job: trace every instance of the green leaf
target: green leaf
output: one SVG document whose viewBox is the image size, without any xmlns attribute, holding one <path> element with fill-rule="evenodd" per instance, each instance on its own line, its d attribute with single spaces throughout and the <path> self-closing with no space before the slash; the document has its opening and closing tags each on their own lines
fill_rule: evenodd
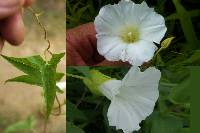
<svg viewBox="0 0 200 133">
<path fill-rule="evenodd" d="M 55 99 L 56 93 L 56 79 L 55 74 L 56 76 L 56 71 L 55 67 L 47 63 L 47 64 L 44 65 L 41 69 L 42 84 L 44 92 L 45 103 L 46 107 L 46 120 L 48 119 L 53 107 Z"/>
<path fill-rule="evenodd" d="M 60 81 L 61 79 L 64 75 L 63 73 L 57 73 L 56 70 L 57 65 L 60 61 L 61 59 L 64 55 L 64 53 L 60 53 L 62 54 L 53 54 L 51 59 L 47 62 L 43 60 L 41 56 L 38 55 L 25 58 L 21 58 L 9 57 L 2 55 L 3 58 L 20 70 L 29 75 L 24 75 L 13 78 L 6 81 L 7 82 L 21 82 L 33 85 L 35 85 L 43 87 L 45 103 L 46 111 L 45 117 L 47 121 L 48 117 L 49 119 L 49 114 L 50 116 L 54 104 L 56 93 L 56 91 L 60 93 L 64 93 L 63 92 L 60 88 L 56 86 L 56 81 Z"/>
<path fill-rule="evenodd" d="M 200 10 L 199 9 L 195 9 L 190 11 L 189 10 L 190 17 L 195 17 L 200 16 Z"/>
<path fill-rule="evenodd" d="M 170 100 L 176 103 L 190 103 L 190 90 L 191 92 L 190 87 L 190 78 L 189 78 L 187 79 L 186 79 L 183 81 L 178 85 L 173 88 L 169 96 Z"/>
<path fill-rule="evenodd" d="M 56 73 L 55 77 L 57 82 L 58 81 L 59 81 L 63 78 L 64 74 L 65 73 Z"/>
<path fill-rule="evenodd" d="M 187 65 L 200 65 L 200 50 L 196 50 L 192 55 L 193 56 L 191 56 L 187 59 L 182 62 L 182 64 Z"/>
<path fill-rule="evenodd" d="M 179 17 L 177 13 L 174 13 L 170 15 L 165 18 L 166 21 L 171 20 L 179 19 Z"/>
<path fill-rule="evenodd" d="M 42 87 L 42 83 L 40 78 L 36 78 L 28 75 L 21 75 L 23 76 L 19 76 L 11 79 L 6 80 L 6 82 L 4 83 L 11 82 L 19 82 L 26 83 L 32 85 L 36 85 Z M 57 75 L 56 80 L 59 81 L 60 81 L 61 76 L 65 74 L 62 73 L 56 73 L 56 77 Z M 59 93 L 64 93 L 63 89 L 62 91 L 57 85 L 56 87 L 56 91 Z"/>
<path fill-rule="evenodd" d="M 177 117 L 169 115 L 165 116 L 163 116 L 159 114 L 154 118 L 152 125 L 151 133 L 179 133 L 181 130 L 183 125 L 182 124 L 181 118 L 180 120 L 178 117 Z"/>
<path fill-rule="evenodd" d="M 25 120 L 19 121 L 9 126 L 5 129 L 3 133 L 9 133 L 24 132 L 31 132 L 31 131 L 35 125 L 36 123 L 36 119 L 35 121 L 34 117 L 30 116 L 32 117 L 29 117 Z"/>
<path fill-rule="evenodd" d="M 162 41 L 161 46 L 163 49 L 167 49 L 165 48 L 169 47 L 169 45 L 170 45 L 172 41 L 175 37 L 170 37 L 168 38 L 163 41 Z"/>
<path fill-rule="evenodd" d="M 33 56 L 26 58 L 28 61 L 38 66 L 39 67 L 43 66 L 45 63 L 45 62 L 40 55 L 35 55 L 37 56 Z"/>
<path fill-rule="evenodd" d="M 182 128 L 181 133 L 191 133 L 190 130 L 190 128 Z"/>
<path fill-rule="evenodd" d="M 11 79 L 6 80 L 6 84 L 8 82 L 21 82 L 26 83 L 32 85 L 36 85 L 41 86 L 42 84 L 41 79 L 40 78 L 36 78 L 32 76 L 28 75 L 21 75 L 23 76 L 19 76 Z"/>
<path fill-rule="evenodd" d="M 74 68 L 80 72 L 85 76 L 88 77 L 90 75 L 90 71 L 89 67 L 85 66 L 82 66 L 78 67 L 72 67 Z"/>
<path fill-rule="evenodd" d="M 58 66 L 56 65 L 60 62 L 61 58 L 63 58 L 65 54 L 66 53 L 61 53 L 59 54 L 53 54 L 51 59 L 48 63 L 52 65 L 53 66 Z"/>
<path fill-rule="evenodd" d="M 67 107 L 66 105 L 67 109 L 67 112 L 66 110 L 67 114 L 67 120 L 72 122 L 77 121 L 87 121 L 87 119 L 83 112 L 78 109 L 74 104 L 69 101 L 67 101 Z"/>
<path fill-rule="evenodd" d="M 197 37 L 196 36 L 193 25 L 191 19 L 189 12 L 185 10 L 185 9 L 181 4 L 179 1 L 180 0 L 172 0 L 176 8 L 176 10 L 180 20 L 182 29 L 183 29 L 184 34 L 188 43 L 190 47 L 190 48 L 194 49 L 198 47 L 199 41 Z"/>
<path fill-rule="evenodd" d="M 85 133 L 82 129 L 76 126 L 72 123 L 67 121 L 67 133 Z"/>
<path fill-rule="evenodd" d="M 39 68 L 38 66 L 32 63 L 26 58 L 19 58 L 4 56 L 6 55 L 0 55 L 10 63 L 20 70 L 27 74 L 34 75 L 36 77 L 40 77 L 40 73 Z"/>
</svg>

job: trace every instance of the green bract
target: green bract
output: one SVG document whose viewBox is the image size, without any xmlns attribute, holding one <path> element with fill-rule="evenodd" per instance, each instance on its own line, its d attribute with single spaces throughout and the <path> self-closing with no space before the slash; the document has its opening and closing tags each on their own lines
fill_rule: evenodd
<svg viewBox="0 0 200 133">
<path fill-rule="evenodd" d="M 89 73 L 89 78 L 84 78 L 83 81 L 84 83 L 94 95 L 101 96 L 102 96 L 102 94 L 99 90 L 99 86 L 104 83 L 104 82 L 113 79 L 110 77 L 105 75 L 97 70 L 90 70 Z"/>
</svg>

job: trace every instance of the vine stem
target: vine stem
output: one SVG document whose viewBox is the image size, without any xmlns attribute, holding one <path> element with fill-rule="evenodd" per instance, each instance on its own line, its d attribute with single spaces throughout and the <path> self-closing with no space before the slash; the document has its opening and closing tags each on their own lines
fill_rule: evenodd
<svg viewBox="0 0 200 133">
<path fill-rule="evenodd" d="M 72 74 L 66 73 L 66 77 L 67 76 L 79 79 L 84 80 L 85 78 L 85 77 Z"/>
<path fill-rule="evenodd" d="M 47 31 L 45 27 L 40 21 L 39 17 L 41 14 L 42 13 L 38 13 L 31 7 L 28 8 L 28 9 L 33 15 L 39 25 L 43 31 L 44 33 L 44 39 L 48 44 L 47 48 L 44 50 L 44 56 L 46 61 L 47 59 L 47 53 L 49 53 L 52 57 L 53 54 L 50 50 L 51 44 L 50 39 L 49 41 Z M 46 133 L 47 127 L 47 120 L 44 121 L 44 126 L 43 133 Z M 58 102 L 59 106 L 59 115 L 61 110 L 61 109 L 59 100 L 56 94 L 56 101 Z"/>
<path fill-rule="evenodd" d="M 75 106 L 77 108 L 82 102 L 86 95 L 87 91 L 85 88 L 84 91 L 81 97 L 77 102 Z"/>
<path fill-rule="evenodd" d="M 45 119 L 44 124 L 44 126 L 43 133 L 46 133 L 47 127 L 47 121 Z"/>
<path fill-rule="evenodd" d="M 59 112 L 57 113 L 52 113 L 52 115 L 58 116 L 62 113 L 61 108 L 61 104 L 59 100 L 57 94 L 56 97 L 55 97 L 58 104 L 58 107 L 54 108 L 59 110 Z"/>
<path fill-rule="evenodd" d="M 31 7 L 28 8 L 31 13 L 32 13 L 36 20 L 39 25 L 43 31 L 44 33 L 44 39 L 48 44 L 48 45 L 44 52 L 45 59 L 47 59 L 47 54 L 46 56 L 47 51 L 51 56 L 53 55 L 51 51 L 50 52 L 51 43 L 49 39 L 48 40 L 48 36 L 47 31 L 45 27 L 40 21 L 39 17 L 41 14 L 42 13 L 38 13 Z"/>
</svg>

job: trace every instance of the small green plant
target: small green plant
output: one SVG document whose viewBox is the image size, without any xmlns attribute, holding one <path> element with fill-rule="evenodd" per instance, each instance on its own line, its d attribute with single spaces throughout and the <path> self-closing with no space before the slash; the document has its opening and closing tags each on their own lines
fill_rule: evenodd
<svg viewBox="0 0 200 133">
<path fill-rule="evenodd" d="M 34 127 L 36 123 L 36 121 L 34 117 L 33 116 L 29 116 L 27 119 L 19 121 L 10 125 L 5 129 L 3 133 L 11 133 L 22 132 L 20 133 L 25 132 L 32 132 Z"/>
<path fill-rule="evenodd" d="M 56 82 L 61 80 L 64 75 L 65 74 L 56 72 L 56 69 L 57 65 L 60 61 L 60 60 L 64 55 L 64 53 L 60 53 L 62 54 L 53 54 L 51 59 L 48 61 L 43 60 L 41 56 L 37 55 L 38 56 L 34 56 L 23 58 L 10 57 L 3 55 L 1 56 L 18 69 L 25 73 L 26 75 L 19 76 L 11 79 L 9 79 L 5 82 L 21 82 L 26 83 L 31 85 L 35 85 L 39 86 L 43 88 L 45 103 L 46 111 L 45 115 L 45 119 L 48 120 L 50 114 L 51 114 L 54 103 L 56 96 L 56 91 L 60 93 L 62 93 L 61 89 L 58 89 L 60 88 L 56 86 Z"/>
<path fill-rule="evenodd" d="M 32 13 L 41 29 L 43 30 L 44 34 L 44 40 L 48 43 L 48 47 L 44 50 L 44 55 L 45 59 L 43 59 L 40 55 L 36 55 L 22 58 L 10 57 L 5 55 L 1 55 L 2 58 L 6 60 L 16 68 L 25 73 L 25 75 L 23 75 L 13 78 L 9 79 L 4 83 L 11 82 L 21 82 L 32 85 L 40 86 L 42 89 L 44 101 L 45 108 L 44 115 L 45 122 L 44 127 L 44 133 L 46 132 L 46 127 L 48 119 L 51 114 L 56 115 L 60 115 L 61 113 L 61 105 L 57 96 L 57 93 L 63 93 L 63 91 L 55 84 L 58 82 L 63 78 L 64 74 L 65 73 L 60 73 L 56 71 L 58 63 L 62 60 L 61 59 L 64 57 L 65 53 L 54 54 L 49 50 L 51 46 L 50 40 L 48 38 L 47 31 L 44 25 L 40 22 L 39 17 L 42 13 L 37 13 L 33 8 L 29 8 L 29 11 Z M 13 125 L 6 129 L 5 133 L 10 133 L 14 131 L 16 131 L 14 130 L 21 127 L 19 126 L 26 127 L 31 126 L 29 122 L 33 119 L 31 118 L 26 121 L 24 121 L 20 122 Z M 56 101 L 57 101 L 59 106 L 54 109 L 58 109 L 59 109 L 59 113 L 53 113 L 55 100 Z M 50 59 L 47 59 L 47 55 L 49 57 L 48 55 L 50 55 Z"/>
</svg>

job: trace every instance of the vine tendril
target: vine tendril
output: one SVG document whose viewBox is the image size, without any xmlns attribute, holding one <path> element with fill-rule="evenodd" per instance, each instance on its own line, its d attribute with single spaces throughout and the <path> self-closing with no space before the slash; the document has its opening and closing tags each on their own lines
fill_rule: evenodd
<svg viewBox="0 0 200 133">
<path fill-rule="evenodd" d="M 45 59 L 47 59 L 47 52 L 52 56 L 53 55 L 51 51 L 50 52 L 51 43 L 49 39 L 48 40 L 48 36 L 47 31 L 45 27 L 40 21 L 39 16 L 43 13 L 38 13 L 31 7 L 28 8 L 31 13 L 32 13 L 36 20 L 39 25 L 43 31 L 44 33 L 44 37 L 45 41 L 49 44 L 48 45 L 44 52 Z"/>
</svg>

